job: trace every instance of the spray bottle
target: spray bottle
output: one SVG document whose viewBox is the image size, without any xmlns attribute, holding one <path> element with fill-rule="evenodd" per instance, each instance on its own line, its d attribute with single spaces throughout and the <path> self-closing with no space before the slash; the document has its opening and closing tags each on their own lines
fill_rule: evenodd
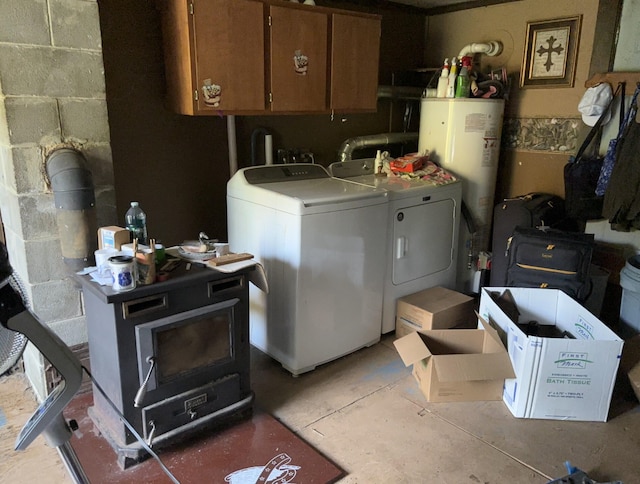
<svg viewBox="0 0 640 484">
<path fill-rule="evenodd" d="M 450 59 L 446 58 L 442 69 L 441 74 L 438 80 L 436 98 L 445 98 L 447 93 L 449 70 L 449 60 Z"/>
<path fill-rule="evenodd" d="M 468 98 L 470 95 L 470 72 L 471 67 L 470 62 L 470 58 L 465 56 L 462 60 L 462 67 L 459 75 L 457 79 L 455 95 L 456 98 Z"/>
<path fill-rule="evenodd" d="M 382 159 L 381 150 L 377 150 L 377 152 L 374 164 L 374 172 L 375 176 L 386 176 L 386 175 L 383 170 L 383 163 Z"/>
<path fill-rule="evenodd" d="M 453 57 L 449 74 L 446 95 L 447 98 L 454 98 L 455 96 L 456 85 L 457 71 L 457 58 Z"/>
</svg>

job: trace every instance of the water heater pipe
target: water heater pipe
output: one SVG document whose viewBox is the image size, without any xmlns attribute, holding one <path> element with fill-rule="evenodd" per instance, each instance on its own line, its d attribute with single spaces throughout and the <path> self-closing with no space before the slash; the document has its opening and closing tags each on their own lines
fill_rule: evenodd
<svg viewBox="0 0 640 484">
<path fill-rule="evenodd" d="M 472 54 L 479 53 L 485 54 L 489 56 L 494 56 L 499 55 L 502 51 L 502 43 L 498 41 L 491 41 L 484 43 L 470 43 L 463 47 L 458 55 L 458 59 Z"/>
<path fill-rule="evenodd" d="M 237 145 L 236 132 L 235 115 L 227 115 L 227 131 L 228 143 L 229 161 L 229 165 L 230 177 L 234 175 L 238 168 L 237 157 Z"/>
<path fill-rule="evenodd" d="M 84 156 L 77 150 L 70 148 L 60 148 L 51 152 L 46 158 L 46 172 L 53 192 L 59 236 L 64 262 L 75 272 L 89 265 L 93 265 L 94 259 L 94 252 L 97 247 L 97 224 L 95 210 L 95 195 L 91 172 L 87 167 Z"/>
<path fill-rule="evenodd" d="M 251 161 L 253 166 L 258 165 L 257 146 L 257 141 L 259 136 L 263 136 L 264 158 L 264 164 L 268 165 L 273 163 L 272 142 L 272 136 L 266 128 L 259 127 L 253 130 L 251 137 Z"/>
</svg>

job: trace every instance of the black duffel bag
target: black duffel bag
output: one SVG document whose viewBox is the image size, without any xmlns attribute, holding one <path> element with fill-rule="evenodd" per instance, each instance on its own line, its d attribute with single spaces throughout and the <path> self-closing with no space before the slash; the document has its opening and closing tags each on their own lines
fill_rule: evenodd
<svg viewBox="0 0 640 484">
<path fill-rule="evenodd" d="M 533 228 L 515 227 L 508 249 L 507 287 L 520 287 L 560 289 L 573 298 L 581 302 L 585 301 L 591 292 L 591 284 L 589 274 L 591 260 L 595 243 L 593 234 L 549 230 L 545 231 Z"/>
</svg>

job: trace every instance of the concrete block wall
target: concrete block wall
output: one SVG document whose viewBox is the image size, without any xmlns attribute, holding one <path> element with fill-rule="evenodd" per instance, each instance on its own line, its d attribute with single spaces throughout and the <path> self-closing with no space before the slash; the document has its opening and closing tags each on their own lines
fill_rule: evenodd
<svg viewBox="0 0 640 484">
<path fill-rule="evenodd" d="M 87 341 L 81 293 L 70 277 L 62 259 L 53 195 L 48 185 L 45 172 L 46 153 L 57 146 L 73 146 L 83 153 L 91 170 L 96 194 L 96 211 L 98 226 L 116 223 L 115 198 L 102 51 L 98 4 L 96 0 L 0 0 L 0 211 L 12 265 L 25 285 L 33 312 L 60 335 L 67 344 L 76 345 Z M 43 365 L 35 349 L 29 345 L 25 360 L 25 366 L 37 392 L 42 396 Z"/>
</svg>

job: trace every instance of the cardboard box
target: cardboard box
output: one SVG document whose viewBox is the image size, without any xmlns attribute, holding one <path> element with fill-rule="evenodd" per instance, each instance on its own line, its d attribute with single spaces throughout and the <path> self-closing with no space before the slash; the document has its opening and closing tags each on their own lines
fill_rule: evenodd
<svg viewBox="0 0 640 484">
<path fill-rule="evenodd" d="M 442 402 L 496 400 L 502 399 L 504 380 L 515 376 L 507 351 L 494 330 L 487 326 L 486 330 L 468 329 L 428 330 L 419 332 L 413 332 L 393 342 L 396 348 L 406 366 L 413 365 L 413 374 L 428 402 Z"/>
<path fill-rule="evenodd" d="M 98 228 L 98 249 L 109 248 L 120 250 L 122 245 L 130 242 L 130 234 L 128 230 L 124 228 L 116 226 L 109 226 L 105 227 Z"/>
<path fill-rule="evenodd" d="M 624 347 L 620 364 L 620 373 L 625 374 L 638 400 L 640 401 L 640 334 L 639 334 L 625 340 Z"/>
<path fill-rule="evenodd" d="M 395 159 L 390 162 L 390 169 L 395 172 L 408 173 L 412 173 L 422 168 L 428 159 L 428 156 L 420 155 L 416 153 L 412 153 Z"/>
<path fill-rule="evenodd" d="M 396 338 L 402 337 L 413 331 L 437 329 L 446 329 L 474 323 L 469 327 L 475 329 L 474 304 L 473 298 L 446 288 L 437 286 L 398 299 L 396 310 Z"/>
<path fill-rule="evenodd" d="M 623 341 L 593 314 L 560 290 L 520 288 L 488 288 L 482 290 L 478 315 L 497 329 L 506 342 L 516 377 L 505 381 L 503 400 L 514 416 L 524 418 L 593 421 L 606 421 L 623 345 Z M 574 338 L 532 336 L 525 333 L 518 324 L 510 319 L 490 293 L 506 296 L 510 294 L 517 307 L 518 323 L 533 321 L 559 333 L 566 332 Z"/>
</svg>

